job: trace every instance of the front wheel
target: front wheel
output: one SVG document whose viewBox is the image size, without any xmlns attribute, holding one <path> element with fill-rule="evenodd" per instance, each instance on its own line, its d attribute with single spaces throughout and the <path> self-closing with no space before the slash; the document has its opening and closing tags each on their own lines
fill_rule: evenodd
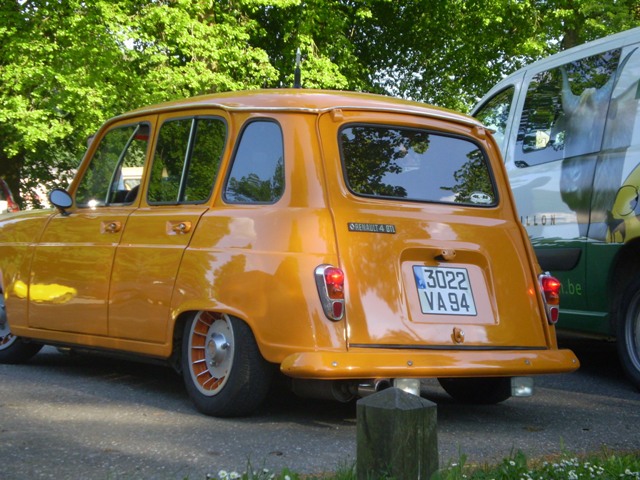
<svg viewBox="0 0 640 480">
<path fill-rule="evenodd" d="M 205 312 L 198 312 L 185 323 L 182 348 L 182 370 L 186 388 L 197 409 L 207 415 L 223 417 L 241 416 L 250 414 L 262 403 L 268 393 L 274 367 L 263 359 L 261 355 L 250 327 L 244 322 L 228 315 Z"/>
<path fill-rule="evenodd" d="M 27 342 L 11 333 L 7 319 L 4 302 L 4 296 L 0 291 L 0 363 L 15 364 L 25 362 L 40 351 L 43 345 L 35 343 Z"/>
<path fill-rule="evenodd" d="M 462 403 L 477 404 L 496 404 L 506 400 L 511 397 L 511 381 L 510 377 L 490 377 L 486 378 L 439 378 L 438 381 L 445 391 L 455 400 Z"/>
<path fill-rule="evenodd" d="M 630 283 L 623 293 L 619 319 L 617 323 L 617 345 L 619 357 L 624 370 L 628 377 L 636 387 L 640 389 L 640 277 Z"/>
</svg>

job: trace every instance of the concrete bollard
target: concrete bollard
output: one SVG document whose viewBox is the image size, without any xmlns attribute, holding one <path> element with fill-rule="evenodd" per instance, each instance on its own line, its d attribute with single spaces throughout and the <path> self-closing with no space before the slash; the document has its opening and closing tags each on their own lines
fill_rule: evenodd
<svg viewBox="0 0 640 480">
<path fill-rule="evenodd" d="M 389 388 L 357 401 L 357 449 L 356 470 L 357 480 L 369 480 L 391 478 L 398 480 L 406 480 L 429 479 L 438 469 L 437 426 L 437 407 L 435 403 L 396 388 Z"/>
</svg>

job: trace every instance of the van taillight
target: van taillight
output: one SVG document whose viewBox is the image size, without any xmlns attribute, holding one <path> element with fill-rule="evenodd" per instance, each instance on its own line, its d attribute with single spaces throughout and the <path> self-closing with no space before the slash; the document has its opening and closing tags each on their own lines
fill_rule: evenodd
<svg viewBox="0 0 640 480">
<path fill-rule="evenodd" d="M 342 319 L 344 314 L 344 274 L 342 270 L 327 264 L 319 265 L 315 270 L 315 280 L 321 302 L 325 315 L 331 320 L 337 321 Z"/>
<path fill-rule="evenodd" d="M 559 316 L 560 295 L 561 285 L 560 281 L 548 273 L 544 273 L 539 276 L 539 281 L 545 304 L 547 319 L 550 324 L 554 324 L 557 323 Z"/>
</svg>

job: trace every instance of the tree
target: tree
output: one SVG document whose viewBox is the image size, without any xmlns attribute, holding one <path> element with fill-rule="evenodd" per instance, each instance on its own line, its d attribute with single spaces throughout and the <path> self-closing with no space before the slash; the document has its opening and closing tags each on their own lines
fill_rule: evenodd
<svg viewBox="0 0 640 480">
<path fill-rule="evenodd" d="M 355 40 L 362 32 L 358 30 L 362 20 L 370 16 L 369 1 L 329 0 L 292 0 L 275 8 L 267 2 L 247 10 L 247 14 L 253 18 L 259 27 L 252 32 L 251 42 L 265 51 L 278 72 L 278 82 L 271 86 L 289 86 L 293 84 L 295 56 L 297 49 L 301 50 L 303 56 L 302 83 L 305 88 L 320 88 L 362 90 L 370 90 L 371 86 L 367 75 L 369 66 L 365 65 L 359 57 Z"/>
<path fill-rule="evenodd" d="M 16 0 L 4 2 L 0 5 L 0 96 L 0 175 L 6 178 L 13 191 L 22 193 L 23 200 L 34 186 L 43 183 L 49 187 L 65 184 L 86 146 L 86 140 L 107 118 L 142 105 L 193 95 L 245 88 L 257 88 L 272 83 L 276 76 L 265 52 L 248 44 L 249 32 L 256 23 L 233 7 L 232 2 L 129 0 L 84 2 L 80 0 Z M 25 198 L 37 205 L 38 199 Z"/>
<path fill-rule="evenodd" d="M 0 174 L 25 201 L 39 204 L 29 193 L 37 185 L 64 186 L 86 147 L 86 140 L 107 118 L 139 106 L 189 96 L 222 91 L 292 85 L 296 50 L 300 48 L 303 57 L 302 80 L 305 88 L 347 89 L 390 94 L 466 111 L 495 82 L 523 64 L 575 44 L 640 25 L 640 7 L 637 0 L 602 2 L 598 0 L 337 0 L 77 0 L 6 0 L 0 4 L 0 151 Z"/>
<path fill-rule="evenodd" d="M 623 0 L 615 2 L 601 2 L 597 0 L 451 0 L 444 2 L 437 0 L 365 0 L 349 2 L 363 10 L 367 4 L 368 14 L 358 16 L 358 23 L 353 25 L 357 33 L 350 38 L 356 47 L 355 55 L 369 76 L 367 82 L 371 89 L 465 111 L 474 104 L 476 99 L 507 74 L 534 60 L 580 43 L 640 25 L 640 7 L 637 0 Z"/>
</svg>

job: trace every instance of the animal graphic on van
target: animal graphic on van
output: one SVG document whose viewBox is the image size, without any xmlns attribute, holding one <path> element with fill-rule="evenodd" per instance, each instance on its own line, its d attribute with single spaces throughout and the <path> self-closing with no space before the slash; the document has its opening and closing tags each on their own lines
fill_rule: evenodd
<svg viewBox="0 0 640 480">
<path fill-rule="evenodd" d="M 617 193 L 615 201 L 612 209 L 607 220 L 607 242 L 616 243 L 623 243 L 627 241 L 640 236 L 640 206 L 638 190 L 638 185 L 640 185 L 640 166 L 637 166 L 631 173 L 623 183 Z"/>
</svg>

